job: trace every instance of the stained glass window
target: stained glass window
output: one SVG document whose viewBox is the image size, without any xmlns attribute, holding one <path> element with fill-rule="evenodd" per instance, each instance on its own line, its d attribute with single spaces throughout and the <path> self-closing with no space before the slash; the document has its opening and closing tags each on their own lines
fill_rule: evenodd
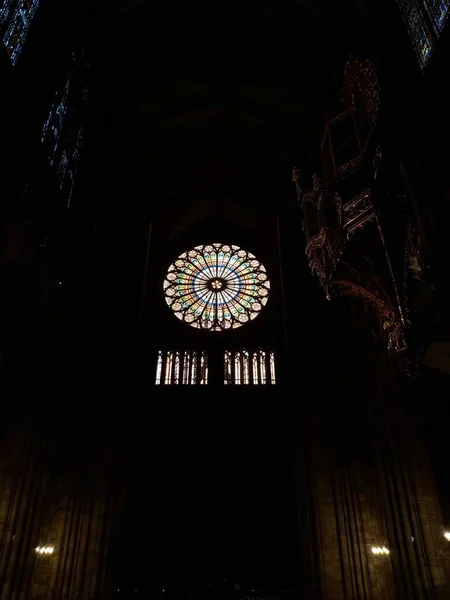
<svg viewBox="0 0 450 600">
<path fill-rule="evenodd" d="M 57 173 L 58 171 L 58 177 L 61 181 L 64 179 L 66 172 L 68 163 L 67 154 L 65 150 L 63 150 L 61 154 L 60 162 L 59 163 Z"/>
<path fill-rule="evenodd" d="M 428 22 L 423 5 L 422 0 L 397 0 L 406 24 L 421 66 L 425 67 L 431 54 L 433 46 L 433 37 L 431 29 L 428 24 Z"/>
<path fill-rule="evenodd" d="M 421 66 L 424 69 L 428 61 L 434 48 L 435 43 L 440 36 L 444 28 L 450 12 L 450 0 L 397 0 L 399 6 L 406 24 Z"/>
<path fill-rule="evenodd" d="M 163 286 L 167 303 L 174 312 L 176 317 L 193 327 L 213 331 L 221 331 L 225 329 L 236 328 L 256 318 L 268 300 L 270 285 L 265 267 L 249 252 L 237 246 L 218 243 L 198 246 L 180 255 L 176 261 L 169 267 Z"/>
<path fill-rule="evenodd" d="M 78 133 L 75 138 L 75 144 L 72 149 L 71 158 L 65 179 L 61 179 L 60 187 L 67 186 L 67 207 L 69 207 L 71 199 L 72 199 L 78 166 L 79 161 L 84 140 L 84 133 L 83 126 L 79 125 Z M 70 137 L 73 139 L 74 135 Z"/>
<path fill-rule="evenodd" d="M 155 385 L 206 385 L 208 382 L 208 354 L 204 351 L 158 351 L 155 381 Z"/>
<path fill-rule="evenodd" d="M 450 0 L 425 0 L 425 6 L 434 27 L 438 36 L 443 30 L 450 12 Z"/>
<path fill-rule="evenodd" d="M 84 71 L 87 66 L 86 58 L 83 49 L 78 53 L 73 53 L 73 66 L 62 92 L 56 93 L 48 116 L 42 130 L 41 140 L 45 147 L 48 154 L 50 165 L 55 167 L 60 187 L 67 200 L 66 205 L 69 206 L 73 195 L 78 167 L 84 140 L 84 131 L 82 123 L 84 107 L 87 97 L 87 88 L 85 84 Z"/>
<path fill-rule="evenodd" d="M 246 385 L 250 384 L 257 385 L 276 384 L 275 363 L 275 355 L 273 351 L 269 351 L 262 349 L 242 349 L 235 351 L 226 351 L 224 354 L 224 385 Z"/>
<path fill-rule="evenodd" d="M 39 5 L 39 0 L 7 0 L 2 3 L 0 10 L 0 25 L 3 25 L 3 42 L 13 65 L 16 63 L 21 52 L 34 16 Z"/>
<path fill-rule="evenodd" d="M 269 356 L 270 374 L 270 380 L 272 384 L 276 384 L 275 365 L 275 356 L 273 351 L 271 351 Z"/>
<path fill-rule="evenodd" d="M 0 6 L 0 25 L 3 25 L 11 15 L 11 10 L 15 0 L 3 0 Z"/>
<path fill-rule="evenodd" d="M 70 89 L 71 75 L 67 80 L 58 102 L 58 93 L 55 94 L 55 99 L 52 104 L 49 114 L 42 131 L 41 141 L 46 143 L 46 139 L 49 147 L 49 152 L 50 164 L 53 165 L 55 155 L 58 149 L 68 107 L 68 101 Z"/>
</svg>

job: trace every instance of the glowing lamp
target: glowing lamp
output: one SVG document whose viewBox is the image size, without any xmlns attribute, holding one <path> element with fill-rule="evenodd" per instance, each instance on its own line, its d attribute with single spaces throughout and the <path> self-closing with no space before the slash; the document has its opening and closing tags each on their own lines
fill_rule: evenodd
<svg viewBox="0 0 450 600">
<path fill-rule="evenodd" d="M 52 546 L 39 546 L 35 548 L 36 554 L 41 555 L 49 555 L 54 553 L 54 547 Z"/>
<path fill-rule="evenodd" d="M 380 547 L 374 546 L 373 546 L 371 550 L 374 555 L 378 556 L 382 555 L 386 555 L 386 556 L 390 554 L 390 550 L 385 546 Z"/>
</svg>

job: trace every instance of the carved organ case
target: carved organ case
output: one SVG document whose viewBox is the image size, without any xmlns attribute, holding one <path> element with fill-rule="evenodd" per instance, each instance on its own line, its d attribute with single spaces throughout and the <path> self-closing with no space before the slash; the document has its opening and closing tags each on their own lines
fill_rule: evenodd
<svg viewBox="0 0 450 600">
<path fill-rule="evenodd" d="M 351 57 L 346 64 L 342 76 L 334 80 L 329 92 L 325 116 L 325 125 L 321 145 L 321 176 L 314 175 L 312 189 L 305 191 L 301 189 L 299 171 L 294 169 L 293 177 L 303 212 L 306 241 L 306 252 L 311 270 L 317 275 L 329 300 L 334 294 L 360 297 L 374 308 L 379 318 L 382 335 L 389 350 L 399 358 L 406 356 L 408 332 L 411 324 L 407 290 L 410 277 L 407 252 L 411 244 L 411 232 L 415 230 L 414 222 L 408 210 L 407 199 L 402 182 L 391 177 L 398 165 L 393 168 L 389 158 L 385 160 L 379 123 L 381 92 L 374 65 L 371 61 Z M 417 265 L 417 256 L 412 262 Z"/>
</svg>

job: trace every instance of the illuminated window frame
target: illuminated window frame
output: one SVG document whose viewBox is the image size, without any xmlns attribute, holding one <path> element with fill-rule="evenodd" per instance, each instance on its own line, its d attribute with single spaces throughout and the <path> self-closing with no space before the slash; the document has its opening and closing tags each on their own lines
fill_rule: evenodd
<svg viewBox="0 0 450 600">
<path fill-rule="evenodd" d="M 243 348 L 235 351 L 225 351 L 224 356 L 224 377 L 223 381 L 224 385 L 276 385 L 276 368 L 275 353 L 271 350 L 261 348 L 251 349 L 247 349 Z"/>
<path fill-rule="evenodd" d="M 181 351 L 175 350 L 159 350 L 157 356 L 155 379 L 155 385 L 208 385 L 209 375 L 208 355 L 206 351 L 188 350 Z"/>
</svg>

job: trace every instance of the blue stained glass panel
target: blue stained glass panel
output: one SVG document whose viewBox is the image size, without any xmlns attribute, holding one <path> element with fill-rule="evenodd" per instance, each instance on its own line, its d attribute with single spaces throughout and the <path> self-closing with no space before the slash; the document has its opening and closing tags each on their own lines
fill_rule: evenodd
<svg viewBox="0 0 450 600">
<path fill-rule="evenodd" d="M 83 126 L 81 121 L 83 114 L 88 92 L 87 85 L 77 87 L 83 80 L 78 76 L 84 72 L 78 73 L 77 69 L 86 65 L 84 54 L 72 53 L 75 62 L 62 92 L 56 93 L 46 120 L 42 128 L 41 141 L 44 145 L 51 166 L 55 168 L 60 188 L 67 199 L 67 208 L 70 203 L 73 194 L 79 161 L 84 140 L 84 133 Z M 82 64 L 78 59 L 80 55 L 84 59 Z"/>
<path fill-rule="evenodd" d="M 68 165 L 68 161 L 67 154 L 65 150 L 63 150 L 61 154 L 60 162 L 59 163 L 57 173 L 59 178 L 61 182 L 61 187 L 62 187 L 64 179 Z"/>
<path fill-rule="evenodd" d="M 69 77 L 67 81 L 59 102 L 57 104 L 55 99 L 50 110 L 49 114 L 42 131 L 41 141 L 44 142 L 46 137 L 51 135 L 50 149 L 49 153 L 50 157 L 50 164 L 53 165 L 54 159 L 58 146 L 67 111 L 71 77 Z"/>
<path fill-rule="evenodd" d="M 10 15 L 11 9 L 14 2 L 14 0 L 3 0 L 3 1 L 0 7 L 0 27 L 4 23 L 6 22 Z"/>
<path fill-rule="evenodd" d="M 425 0 L 425 6 L 436 32 L 438 36 L 441 34 L 445 26 L 448 17 L 450 13 L 450 0 Z"/>
<path fill-rule="evenodd" d="M 13 65 L 15 65 L 25 43 L 28 32 L 37 9 L 39 5 L 39 0 L 19 0 L 14 10 L 11 15 L 3 36 L 3 42 Z M 7 19 L 7 8 L 4 8 L 1 18 Z M 10 7 L 12 2 L 5 3 Z"/>
<path fill-rule="evenodd" d="M 397 0 L 414 46 L 421 67 L 424 68 L 426 65 L 433 49 L 434 39 L 432 31 L 427 19 L 422 2 L 419 3 L 419 0 Z"/>
</svg>

